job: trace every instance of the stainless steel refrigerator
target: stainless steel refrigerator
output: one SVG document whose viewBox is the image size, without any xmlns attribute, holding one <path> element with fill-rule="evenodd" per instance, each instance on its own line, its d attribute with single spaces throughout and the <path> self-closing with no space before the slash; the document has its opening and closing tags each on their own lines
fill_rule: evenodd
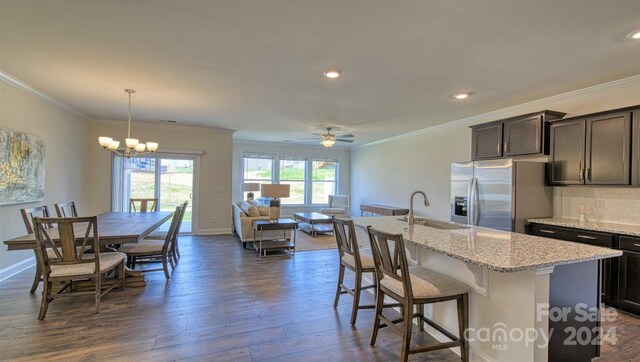
<svg viewBox="0 0 640 362">
<path fill-rule="evenodd" d="M 453 163 L 451 167 L 451 221 L 514 232 L 524 233 L 527 218 L 536 218 L 551 217 L 553 213 L 551 189 L 545 185 L 545 163 L 541 162 L 515 161 L 510 159 Z"/>
</svg>

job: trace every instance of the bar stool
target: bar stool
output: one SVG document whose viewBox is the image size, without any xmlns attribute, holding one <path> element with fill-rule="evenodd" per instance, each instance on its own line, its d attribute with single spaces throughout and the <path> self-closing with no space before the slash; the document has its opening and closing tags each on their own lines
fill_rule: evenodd
<svg viewBox="0 0 640 362">
<path fill-rule="evenodd" d="M 359 305 L 360 295 L 362 290 L 376 288 L 375 284 L 362 286 L 362 279 L 363 273 L 372 273 L 375 278 L 375 271 L 373 257 L 369 254 L 360 255 L 354 224 L 352 220 L 333 218 L 334 235 L 338 246 L 340 258 L 339 276 L 334 304 L 334 308 L 337 308 L 340 296 L 347 293 L 353 296 L 353 302 L 351 320 L 351 325 L 355 325 L 359 309 L 373 309 L 376 305 Z M 345 273 L 345 269 L 349 269 L 355 273 L 355 287 L 352 289 L 344 285 L 343 281 Z"/>
<path fill-rule="evenodd" d="M 452 278 L 422 267 L 409 267 L 406 254 L 403 238 L 401 234 L 389 234 L 369 226 L 367 229 L 370 239 L 377 279 L 375 318 L 370 344 L 374 347 L 379 328 L 390 326 L 392 331 L 403 336 L 400 360 L 407 361 L 409 354 L 424 352 L 455 347 L 460 347 L 462 361 L 469 361 L 469 346 L 464 334 L 468 327 L 468 287 Z M 424 315 L 424 305 L 453 300 L 457 302 L 459 338 Z M 425 322 L 449 338 L 451 342 L 436 343 L 410 348 L 413 318 L 418 318 L 419 331 L 423 331 Z M 401 304 L 403 317 L 395 320 L 391 320 L 381 315 L 384 307 L 383 303 L 385 295 L 395 300 Z M 394 324 L 404 321 L 403 330 Z M 417 306 L 418 312 L 414 314 L 414 305 Z"/>
</svg>

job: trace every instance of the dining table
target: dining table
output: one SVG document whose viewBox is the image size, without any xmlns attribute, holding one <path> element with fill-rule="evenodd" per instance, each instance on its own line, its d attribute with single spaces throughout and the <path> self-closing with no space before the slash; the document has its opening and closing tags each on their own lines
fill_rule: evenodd
<svg viewBox="0 0 640 362">
<path fill-rule="evenodd" d="M 157 211 L 155 212 L 108 212 L 97 215 L 97 225 L 100 244 L 104 246 L 118 244 L 135 243 L 145 238 L 173 216 L 174 211 Z M 27 250 L 31 249 L 35 253 L 37 242 L 35 234 L 27 234 L 4 241 L 8 251 L 19 250 Z M 146 287 L 146 279 L 141 271 L 126 268 L 126 285 L 129 287 Z M 78 245 L 80 245 L 84 237 L 86 230 L 86 224 L 79 224 L 74 231 L 77 237 Z M 47 230 L 53 242 L 59 241 L 58 229 L 54 227 Z"/>
</svg>

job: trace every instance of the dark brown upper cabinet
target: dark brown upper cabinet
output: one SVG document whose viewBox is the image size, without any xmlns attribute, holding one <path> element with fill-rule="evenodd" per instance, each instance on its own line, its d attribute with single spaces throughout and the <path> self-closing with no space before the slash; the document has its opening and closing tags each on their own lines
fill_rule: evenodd
<svg viewBox="0 0 640 362">
<path fill-rule="evenodd" d="M 473 149 L 473 160 L 478 159 L 497 158 L 502 157 L 502 138 L 503 126 L 502 122 L 497 124 L 492 124 L 478 127 L 473 129 L 472 147 Z"/>
<path fill-rule="evenodd" d="M 540 112 L 532 113 L 495 121 L 478 125 L 472 126 L 472 159 L 475 160 L 517 156 L 521 155 L 544 154 L 548 154 L 548 132 L 547 121 L 561 118 L 566 114 L 559 112 L 546 110 Z"/>
<path fill-rule="evenodd" d="M 550 127 L 550 156 L 548 172 L 549 185 L 631 185 L 631 138 L 632 110 L 615 110 L 553 122 Z"/>
<path fill-rule="evenodd" d="M 632 186 L 640 186 L 640 108 L 633 109 L 632 118 L 632 128 L 633 132 L 632 143 L 632 181 Z"/>
<path fill-rule="evenodd" d="M 584 163 L 585 139 L 586 125 L 584 120 L 578 120 L 576 121 L 553 123 L 550 128 L 550 143 L 549 182 L 553 185 L 561 185 L 584 184 Z"/>
</svg>

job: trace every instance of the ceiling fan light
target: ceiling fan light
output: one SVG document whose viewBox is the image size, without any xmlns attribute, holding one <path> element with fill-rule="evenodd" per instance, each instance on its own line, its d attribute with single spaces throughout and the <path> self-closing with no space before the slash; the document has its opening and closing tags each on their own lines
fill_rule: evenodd
<svg viewBox="0 0 640 362">
<path fill-rule="evenodd" d="M 336 141 L 332 139 L 327 138 L 327 139 L 322 140 L 321 143 L 325 148 L 330 148 L 334 145 Z"/>
</svg>

